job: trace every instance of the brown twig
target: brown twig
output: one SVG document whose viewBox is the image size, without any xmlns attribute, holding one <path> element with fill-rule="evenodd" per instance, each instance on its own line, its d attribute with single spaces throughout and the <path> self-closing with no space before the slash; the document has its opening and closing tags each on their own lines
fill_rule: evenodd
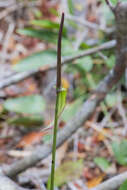
<svg viewBox="0 0 127 190">
<path fill-rule="evenodd" d="M 120 89 L 118 89 L 117 92 L 117 108 L 120 115 L 123 121 L 124 127 L 123 135 L 124 134 L 126 137 L 127 129 L 127 124 L 126 111 L 123 106 L 122 103 L 122 97 Z"/>
<path fill-rule="evenodd" d="M 96 47 L 86 50 L 82 52 L 77 55 L 73 56 L 63 57 L 62 61 L 62 65 L 66 64 L 70 64 L 69 63 L 74 61 L 79 58 L 81 58 L 85 56 L 93 54 L 103 50 L 107 50 L 112 48 L 116 46 L 116 40 L 111 40 L 111 41 L 104 43 Z M 41 72 L 38 68 L 37 70 L 28 71 L 19 73 L 15 73 L 11 76 L 0 81 L 0 89 L 7 87 L 13 84 L 15 84 L 21 81 L 22 81 L 27 78 L 32 76 L 33 75 L 38 74 L 36 73 Z M 53 63 L 50 65 L 42 71 L 42 72 L 45 71 L 56 69 L 56 65 L 57 64 Z"/>
<path fill-rule="evenodd" d="M 29 189 L 23 188 L 21 187 L 6 176 L 5 176 L 1 170 L 0 168 L 0 190 L 31 190 Z"/>
<path fill-rule="evenodd" d="M 105 0 L 107 5 L 108 5 L 112 12 L 114 13 L 115 12 L 115 8 L 110 1 L 111 0 Z"/>
<path fill-rule="evenodd" d="M 3 19 L 10 14 L 15 11 L 21 9 L 26 6 L 26 2 L 25 1 L 23 2 L 12 5 L 8 7 L 4 10 L 0 12 L 0 20 Z M 40 5 L 40 2 L 36 1 L 38 2 L 34 1 L 36 2 L 31 2 L 27 4 L 30 6 L 35 6 Z"/>
<path fill-rule="evenodd" d="M 64 13 L 62 13 L 62 16 L 60 26 L 58 37 L 57 52 L 57 86 L 56 90 L 60 89 L 61 87 L 61 45 L 62 33 L 63 29 L 64 17 Z"/>
<path fill-rule="evenodd" d="M 85 21 L 83 17 L 83 19 L 77 16 L 72 15 L 68 14 L 67 13 L 66 18 L 67 20 L 71 20 L 75 22 L 79 25 L 81 25 L 85 27 L 86 29 L 86 27 L 94 30 L 100 30 L 104 32 L 109 34 L 114 32 L 115 30 L 115 28 L 113 27 L 105 28 L 107 27 L 102 27 L 99 25 L 95 23 L 87 21 L 86 19 Z"/>
<path fill-rule="evenodd" d="M 93 190 L 113 190 L 118 189 L 121 184 L 127 179 L 127 172 L 123 172 L 125 173 L 116 176 L 106 181 L 99 185 L 94 188 L 90 189 Z"/>
</svg>

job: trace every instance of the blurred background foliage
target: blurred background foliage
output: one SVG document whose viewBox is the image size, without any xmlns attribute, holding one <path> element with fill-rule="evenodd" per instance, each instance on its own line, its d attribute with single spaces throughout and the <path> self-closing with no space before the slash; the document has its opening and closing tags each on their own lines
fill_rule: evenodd
<svg viewBox="0 0 127 190">
<path fill-rule="evenodd" d="M 62 56 L 73 56 L 100 44 L 107 41 L 109 39 L 114 38 L 114 33 L 113 29 L 114 23 L 114 16 L 105 3 L 105 1 L 95 2 L 95 4 L 98 3 L 97 7 L 98 11 L 101 16 L 102 22 L 99 17 L 99 15 L 96 19 L 96 15 L 92 15 L 90 19 L 95 20 L 99 29 L 96 31 L 81 25 L 75 21 L 75 14 L 79 14 L 79 16 L 83 14 L 85 15 L 80 18 L 84 17 L 88 18 L 82 7 L 78 7 L 77 3 L 76 6 L 72 0 L 67 0 L 67 15 L 65 12 L 65 22 L 62 43 Z M 52 7 L 47 11 L 50 16 L 49 20 L 43 11 L 44 10 L 37 9 L 34 13 L 34 19 L 27 22 L 27 27 L 19 28 L 17 29 L 17 33 L 21 35 L 30 37 L 43 41 L 41 42 L 47 45 L 46 50 L 36 52 L 28 56 L 14 64 L 13 69 L 18 72 L 30 71 L 34 69 L 39 69 L 47 66 L 48 67 L 56 62 L 56 48 L 57 40 L 59 25 L 59 20 L 60 12 Z M 77 59 L 73 62 L 71 62 L 63 67 L 63 72 L 67 74 L 73 76 L 73 84 L 67 84 L 74 88 L 71 91 L 71 95 L 73 99 L 81 98 L 79 97 L 82 96 L 85 98 L 84 99 L 88 98 L 90 92 L 97 87 L 98 82 L 103 79 L 106 73 L 113 67 L 115 63 L 115 59 L 114 50 L 107 51 L 96 53 L 92 55 Z M 111 98 L 107 97 L 105 104 L 112 105 L 116 103 L 113 96 L 113 92 L 112 91 Z M 107 33 L 107 29 L 111 29 L 111 32 Z M 68 18 L 72 16 L 72 20 Z M 91 25 L 95 23 L 91 21 Z M 116 0 L 111 3 L 116 3 Z M 71 83 L 68 80 L 67 83 Z M 12 111 L 14 111 L 13 108 L 12 106 Z M 116 93 L 114 95 L 116 98 Z"/>
</svg>

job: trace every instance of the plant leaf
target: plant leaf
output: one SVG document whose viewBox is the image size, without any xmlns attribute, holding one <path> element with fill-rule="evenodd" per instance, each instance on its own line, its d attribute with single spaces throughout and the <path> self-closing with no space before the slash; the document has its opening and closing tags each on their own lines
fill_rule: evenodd
<svg viewBox="0 0 127 190">
<path fill-rule="evenodd" d="M 18 29 L 17 31 L 19 34 L 28 36 L 37 38 L 41 40 L 43 40 L 50 43 L 56 43 L 57 41 L 57 34 L 58 36 L 57 32 L 56 32 L 49 30 L 34 29 L 32 28 L 26 28 L 22 29 Z"/>
<path fill-rule="evenodd" d="M 59 97 L 58 108 L 58 114 L 60 115 L 62 112 L 64 108 L 66 103 L 66 100 L 67 90 L 64 88 L 63 87 L 59 93 Z"/>
<path fill-rule="evenodd" d="M 127 140 L 123 139 L 125 140 L 123 140 L 120 142 L 114 141 L 112 144 L 112 149 L 114 153 L 114 155 L 118 163 L 122 165 L 127 165 Z"/>
<path fill-rule="evenodd" d="M 43 138 L 44 143 L 48 143 L 49 141 L 50 139 L 51 141 L 52 135 L 53 134 L 46 134 Z"/>
<path fill-rule="evenodd" d="M 33 20 L 29 23 L 36 26 L 39 26 L 43 28 L 50 29 L 59 29 L 59 23 L 53 22 L 49 20 Z"/>
<path fill-rule="evenodd" d="M 56 60 L 56 51 L 54 50 L 46 50 L 41 52 L 40 52 L 32 54 L 32 55 L 25 58 L 20 61 L 19 62 L 18 64 L 14 65 L 13 69 L 19 72 L 30 71 L 28 70 L 40 69 L 38 68 L 48 65 L 46 66 L 53 64 Z"/>
<path fill-rule="evenodd" d="M 12 111 L 18 113 L 22 113 L 33 114 L 42 113 L 40 112 L 44 111 L 45 106 L 45 102 L 42 96 L 36 95 L 30 95 L 32 96 L 27 96 L 15 98 L 6 100 L 4 104 L 4 108 L 9 111 Z"/>
<path fill-rule="evenodd" d="M 125 180 L 121 185 L 119 189 L 120 190 L 126 190 L 127 188 L 127 180 Z"/>
<path fill-rule="evenodd" d="M 63 121 L 67 122 L 69 120 L 75 115 L 78 109 L 82 103 L 83 102 L 83 98 L 81 98 L 77 99 L 74 103 L 72 103 L 66 106 L 66 108 L 63 112 L 61 117 Z"/>
<path fill-rule="evenodd" d="M 112 55 L 106 60 L 106 64 L 110 70 L 114 65 L 115 63 L 115 57 L 116 56 Z"/>
<path fill-rule="evenodd" d="M 112 4 L 116 5 L 118 1 L 119 0 L 110 0 Z"/>
<path fill-rule="evenodd" d="M 110 0 L 113 5 L 116 5 L 118 2 L 118 0 Z M 121 0 L 121 2 L 126 2 L 126 0 Z"/>
<path fill-rule="evenodd" d="M 83 165 L 83 161 L 81 160 L 79 160 L 75 162 L 71 161 L 69 161 L 64 163 L 58 168 L 56 169 L 55 174 L 55 178 L 54 183 L 57 188 L 58 185 L 58 187 L 65 183 L 70 182 L 68 181 L 72 181 L 79 178 L 82 173 Z M 49 188 L 50 182 L 50 178 L 49 176 L 48 183 L 48 190 Z"/>
<path fill-rule="evenodd" d="M 48 20 L 34 20 L 30 22 L 31 24 L 35 26 L 39 26 L 45 29 L 50 29 L 50 31 L 53 29 L 57 29 L 58 32 L 59 28 L 59 23 Z M 66 29 L 64 26 L 63 31 L 63 35 L 67 34 L 66 33 Z"/>
<path fill-rule="evenodd" d="M 75 62 L 79 64 L 77 66 L 81 68 L 83 71 L 90 72 L 92 70 L 93 66 L 93 61 L 91 57 L 90 56 L 86 56 L 86 57 L 78 59 L 78 60 Z"/>
<path fill-rule="evenodd" d="M 73 14 L 74 13 L 74 9 L 73 2 L 72 0 L 69 0 L 67 1 L 70 14 Z"/>
<path fill-rule="evenodd" d="M 17 126 L 22 125 L 27 127 L 36 126 L 34 127 L 38 126 L 41 126 L 43 123 L 43 119 L 41 115 L 40 116 L 38 115 L 34 115 L 32 116 L 16 117 L 9 119 L 6 121 L 10 124 L 17 125 Z"/>
<path fill-rule="evenodd" d="M 116 93 L 110 93 L 109 95 L 108 93 L 105 99 L 106 103 L 108 107 L 112 107 L 116 105 L 117 101 L 117 98 Z"/>
<path fill-rule="evenodd" d="M 94 160 L 94 161 L 97 165 L 97 166 L 103 170 L 104 171 L 105 171 L 110 167 L 110 163 L 108 162 L 109 161 L 102 157 L 96 157 Z"/>
</svg>

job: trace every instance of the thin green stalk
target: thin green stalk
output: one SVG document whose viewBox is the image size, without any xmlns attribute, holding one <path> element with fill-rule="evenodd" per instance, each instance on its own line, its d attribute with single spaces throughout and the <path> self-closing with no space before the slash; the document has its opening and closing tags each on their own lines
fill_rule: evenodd
<svg viewBox="0 0 127 190">
<path fill-rule="evenodd" d="M 52 159 L 51 174 L 51 186 L 50 190 L 54 190 L 54 182 L 55 168 L 55 164 L 56 150 L 56 146 L 57 132 L 58 124 L 59 112 L 58 114 L 59 102 L 60 92 L 58 92 L 56 99 L 56 103 L 55 114 L 54 129 L 53 136 L 53 140 L 52 155 Z"/>
<path fill-rule="evenodd" d="M 61 90 L 62 90 L 61 85 L 61 46 L 62 34 L 64 19 L 64 14 L 63 12 L 61 19 L 60 27 L 58 36 L 57 53 L 57 73 L 56 90 L 56 97 L 55 114 L 54 124 L 53 141 L 52 154 L 52 158 L 51 175 L 51 179 L 50 190 L 54 190 L 54 184 L 55 168 L 55 162 L 56 152 L 56 148 L 57 132 L 58 125 L 59 113 L 60 102 Z"/>
</svg>

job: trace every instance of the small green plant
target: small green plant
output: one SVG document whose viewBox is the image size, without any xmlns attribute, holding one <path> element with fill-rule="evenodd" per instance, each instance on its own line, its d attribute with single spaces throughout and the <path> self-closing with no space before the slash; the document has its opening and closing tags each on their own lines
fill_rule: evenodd
<svg viewBox="0 0 127 190">
<path fill-rule="evenodd" d="M 126 190 L 127 188 L 127 180 L 125 180 L 121 185 L 119 189 L 120 190 Z"/>
<path fill-rule="evenodd" d="M 63 27 L 64 19 L 64 13 L 62 13 L 61 21 L 60 26 L 58 37 L 57 52 L 57 72 L 56 89 L 56 101 L 55 112 L 54 125 L 53 140 L 52 157 L 51 175 L 50 186 L 50 190 L 54 190 L 54 185 L 55 169 L 55 165 L 56 149 L 57 132 L 58 124 L 58 120 L 60 115 L 64 108 L 66 99 L 66 90 L 62 88 L 61 83 L 61 43 Z"/>
<path fill-rule="evenodd" d="M 116 141 L 113 141 L 112 146 L 112 147 L 116 161 L 121 165 L 125 165 L 126 167 L 127 163 L 127 140 L 125 139 L 121 140 L 120 142 Z"/>
</svg>

